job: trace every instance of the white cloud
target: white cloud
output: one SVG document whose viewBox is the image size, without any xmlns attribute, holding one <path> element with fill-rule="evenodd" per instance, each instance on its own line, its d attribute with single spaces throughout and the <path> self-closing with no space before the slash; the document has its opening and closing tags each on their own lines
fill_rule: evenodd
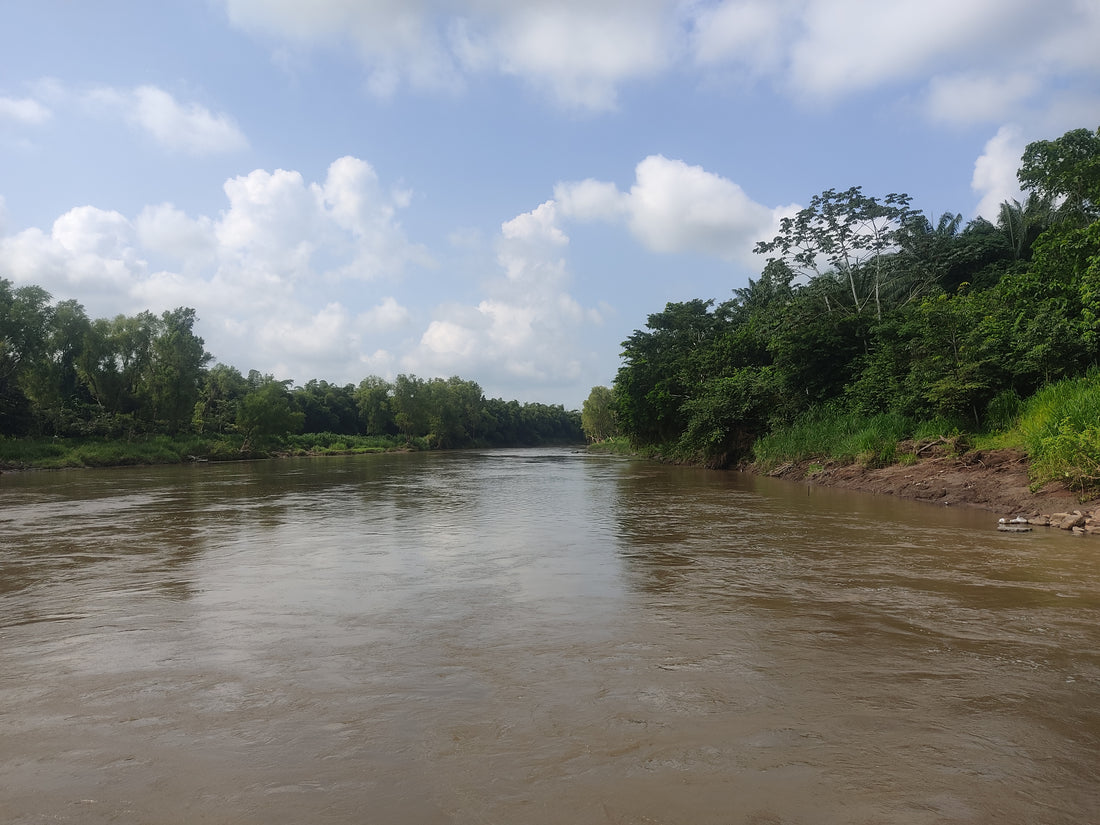
<svg viewBox="0 0 1100 825">
<path fill-rule="evenodd" d="M 702 168 L 659 155 L 652 155 L 641 161 L 635 169 L 635 182 L 627 193 L 620 192 L 614 184 L 592 180 L 559 184 L 555 189 L 555 198 L 565 216 L 578 220 L 624 221 L 637 240 L 651 251 L 672 253 L 687 252 L 754 264 L 752 249 L 757 241 L 772 234 L 777 223 L 777 211 L 752 200 L 738 184 Z"/>
<path fill-rule="evenodd" d="M 799 11 L 792 4 L 771 0 L 724 0 L 712 5 L 701 4 L 693 21 L 692 44 L 695 60 L 705 66 L 723 63 L 734 60 L 749 67 L 754 74 L 776 71 L 782 67 L 785 34 Z"/>
<path fill-rule="evenodd" d="M 0 120 L 7 119 L 26 125 L 35 125 L 40 124 L 50 119 L 52 115 L 51 110 L 36 100 L 29 98 L 20 98 L 0 97 Z"/>
<path fill-rule="evenodd" d="M 166 150 L 196 156 L 234 152 L 247 148 L 249 142 L 228 114 L 215 114 L 199 103 L 180 103 L 168 92 L 152 85 L 143 85 L 130 90 L 101 86 L 81 94 L 82 103 L 93 112 L 109 114 L 117 113 L 130 123 L 139 128 Z"/>
<path fill-rule="evenodd" d="M 996 122 L 1007 112 L 1017 111 L 1040 91 L 1040 84 L 1036 75 L 1020 71 L 1007 74 L 986 75 L 970 73 L 932 78 L 928 86 L 925 106 L 929 117 L 935 120 L 964 125 L 973 123 Z"/>
<path fill-rule="evenodd" d="M 59 298 L 77 298 L 93 318 L 187 305 L 197 309 L 207 346 L 220 360 L 286 377 L 358 380 L 364 364 L 394 364 L 384 343 L 391 334 L 406 334 L 411 312 L 391 296 L 360 313 L 333 297 L 350 281 L 387 276 L 397 280 L 411 265 L 431 263 L 426 251 L 407 240 L 395 216 L 408 202 L 407 191 L 384 192 L 370 164 L 349 156 L 333 162 L 323 183 L 307 183 L 297 171 L 259 170 L 225 182 L 228 206 L 218 217 L 192 217 L 170 204 L 145 207 L 132 221 L 120 213 L 87 206 L 74 208 L 57 218 L 48 233 L 33 228 L 0 239 L 0 277 L 40 285 Z"/>
<path fill-rule="evenodd" d="M 610 222 L 627 228 L 638 243 L 655 252 L 699 254 L 759 266 L 751 249 L 756 242 L 774 232 L 781 212 L 752 201 L 736 183 L 696 166 L 654 154 L 637 164 L 635 182 L 627 193 L 620 191 L 613 183 L 590 179 L 555 186 L 554 198 L 502 224 L 497 249 L 502 276 L 489 284 L 489 296 L 475 305 L 440 306 L 416 347 L 401 361 L 406 371 L 447 375 L 461 368 L 500 383 L 565 384 L 579 379 L 590 356 L 579 343 L 585 331 L 602 324 L 605 310 L 583 307 L 570 292 L 572 278 L 566 255 L 569 245 L 566 223 Z"/>
<path fill-rule="evenodd" d="M 548 88 L 557 100 L 567 105 L 596 110 L 614 108 L 617 88 L 622 82 L 657 74 L 671 65 L 676 41 L 671 10 L 652 0 L 604 0 L 598 3 L 515 3 L 502 7 L 494 35 L 502 71 L 523 77 Z"/>
<path fill-rule="evenodd" d="M 971 188 L 981 196 L 975 213 L 995 223 L 1000 206 L 1003 201 L 1022 198 L 1016 174 L 1022 154 L 1026 144 L 1018 127 L 1009 125 L 998 130 L 997 134 L 986 143 L 983 153 L 975 163 Z"/>
<path fill-rule="evenodd" d="M 1086 0 L 967 0 L 928 0 L 922 4 L 884 3 L 873 0 L 544 0 L 315 0 L 308 4 L 259 0 L 223 0 L 231 24 L 304 47 L 351 43 L 365 64 L 368 88 L 387 96 L 403 87 L 461 89 L 468 74 L 493 72 L 519 78 L 566 106 L 596 111 L 613 109 L 621 86 L 687 67 L 725 77 L 731 68 L 750 78 L 763 79 L 797 99 L 818 104 L 873 90 L 892 87 L 900 96 L 925 98 L 932 117 L 959 120 L 968 107 L 991 121 L 1021 120 L 1045 100 L 995 80 L 1027 73 L 1042 87 L 1074 76 L 1094 88 L 1100 67 L 1100 5 Z"/>
<path fill-rule="evenodd" d="M 305 46 L 350 42 L 366 64 L 368 90 L 384 97 L 392 94 L 400 87 L 457 89 L 463 85 L 463 73 L 493 70 L 521 78 L 549 91 L 558 101 L 573 108 L 606 109 L 614 106 L 617 86 L 625 81 L 654 74 L 670 66 L 677 46 L 675 6 L 663 0 L 604 0 L 598 3 L 565 0 L 516 3 L 509 0 L 468 0 L 459 3 L 436 0 L 367 0 L 351 3 L 341 0 L 316 0 L 310 4 L 272 3 L 261 0 L 224 0 L 229 19 L 234 25 Z"/>
<path fill-rule="evenodd" d="M 411 315 L 409 309 L 399 304 L 396 299 L 391 296 L 387 296 L 380 303 L 359 315 L 357 319 L 357 326 L 366 333 L 377 331 L 392 331 L 406 326 L 411 320 Z"/>
<path fill-rule="evenodd" d="M 488 283 L 489 295 L 475 306 L 452 304 L 439 307 L 415 348 L 402 359 L 403 369 L 419 374 L 448 375 L 458 372 L 477 376 L 486 386 L 566 384 L 579 376 L 584 355 L 578 342 L 585 327 L 602 323 L 598 311 L 584 308 L 568 293 L 571 277 L 564 254 L 570 241 L 562 227 L 558 205 L 553 199 L 502 224 L 497 249 L 501 276 Z"/>
<path fill-rule="evenodd" d="M 169 93 L 152 86 L 141 86 L 133 91 L 130 117 L 163 146 L 172 150 L 194 155 L 205 155 L 236 151 L 248 147 L 247 139 L 228 115 L 214 114 L 197 103 L 181 104 Z"/>
</svg>

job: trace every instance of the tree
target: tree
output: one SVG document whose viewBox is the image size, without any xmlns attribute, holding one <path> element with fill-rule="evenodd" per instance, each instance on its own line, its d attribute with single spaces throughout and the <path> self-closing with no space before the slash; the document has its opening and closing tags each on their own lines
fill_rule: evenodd
<svg viewBox="0 0 1100 825">
<path fill-rule="evenodd" d="M 847 309 L 859 315 L 872 305 L 877 318 L 881 318 L 886 291 L 893 286 L 891 276 L 896 275 L 887 264 L 887 256 L 899 247 L 902 230 L 918 213 L 908 207 L 912 198 L 905 194 L 891 193 L 881 200 L 863 194 L 861 187 L 853 187 L 842 192 L 830 189 L 812 198 L 809 206 L 781 220 L 779 234 L 770 241 L 757 243 L 754 251 L 760 254 L 775 254 L 770 260 L 782 260 L 796 273 L 812 280 L 831 276 L 845 284 L 851 296 Z M 841 308 L 827 301 L 829 311 Z M 832 270 L 822 271 L 822 263 Z"/>
<path fill-rule="evenodd" d="M 206 371 L 199 397 L 193 410 L 192 425 L 197 432 L 227 433 L 235 429 L 239 402 L 253 389 L 246 378 L 234 367 L 219 363 Z"/>
<path fill-rule="evenodd" d="M 96 319 L 88 331 L 77 366 L 80 377 L 95 402 L 104 413 L 115 415 L 131 415 L 138 411 L 143 401 L 139 392 L 142 381 L 149 372 L 157 320 L 150 312 L 143 312 L 133 317 L 119 315 L 112 319 Z"/>
<path fill-rule="evenodd" d="M 6 279 L 0 279 L 0 434 L 19 435 L 27 433 L 33 425 L 33 413 L 30 402 L 23 388 L 24 375 L 44 357 L 47 330 L 52 316 L 49 293 L 37 286 L 26 286 L 14 289 Z"/>
<path fill-rule="evenodd" d="M 196 321 L 196 312 L 193 308 L 180 307 L 172 311 L 165 311 L 153 326 L 154 332 L 148 369 L 139 391 L 146 396 L 152 419 L 161 423 L 170 432 L 176 432 L 186 423 L 190 423 L 200 393 L 205 365 L 213 358 L 204 348 L 204 340 L 193 333 L 193 327 Z"/>
<path fill-rule="evenodd" d="M 1100 217 L 1100 127 L 1094 132 L 1084 128 L 1067 131 L 1061 138 L 1031 142 L 1025 149 L 1017 175 L 1024 190 L 1035 193 L 1050 202 L 1062 201 L 1062 213 L 1079 225 L 1090 223 Z"/>
<path fill-rule="evenodd" d="M 253 369 L 249 374 L 248 382 L 253 389 L 242 398 L 238 406 L 236 422 L 239 429 L 244 435 L 244 442 L 241 449 L 245 452 L 275 437 L 300 431 L 305 417 L 303 413 L 292 408 L 292 400 L 288 388 L 292 382 L 288 380 L 278 381 L 271 375 L 261 375 Z"/>
<path fill-rule="evenodd" d="M 67 435 L 72 430 L 78 431 L 81 414 L 92 399 L 78 377 L 77 364 L 91 325 L 82 306 L 74 300 L 57 303 L 50 315 L 42 355 L 24 372 L 23 387 L 33 406 L 40 431 L 56 435 Z"/>
<path fill-rule="evenodd" d="M 388 382 L 378 376 L 369 376 L 361 381 L 354 393 L 361 429 L 368 435 L 394 435 L 397 431 L 390 402 L 390 398 L 393 388 Z"/>
<path fill-rule="evenodd" d="M 680 407 L 705 380 L 714 376 L 716 366 L 710 359 L 713 343 L 723 322 L 711 312 L 713 301 L 696 299 L 688 302 L 667 304 L 664 311 L 649 316 L 646 325 L 648 332 L 636 330 L 622 345 L 624 363 L 617 373 L 614 387 L 616 411 L 620 427 L 634 442 L 657 444 L 678 439 L 685 423 Z"/>
<path fill-rule="evenodd" d="M 401 374 L 396 377 L 390 402 L 394 415 L 394 420 L 399 430 L 405 435 L 406 439 L 427 435 L 429 431 L 429 393 L 425 381 L 414 375 Z"/>
<path fill-rule="evenodd" d="M 615 416 L 613 394 L 611 389 L 605 386 L 595 386 L 591 390 L 589 395 L 582 405 L 581 420 L 581 425 L 587 439 L 591 442 L 599 442 L 618 435 L 618 428 Z"/>
<path fill-rule="evenodd" d="M 294 390 L 293 396 L 296 407 L 305 414 L 303 431 L 313 433 L 327 432 L 350 435 L 360 433 L 359 414 L 353 385 L 338 386 L 322 380 L 313 379 L 304 386 Z"/>
</svg>

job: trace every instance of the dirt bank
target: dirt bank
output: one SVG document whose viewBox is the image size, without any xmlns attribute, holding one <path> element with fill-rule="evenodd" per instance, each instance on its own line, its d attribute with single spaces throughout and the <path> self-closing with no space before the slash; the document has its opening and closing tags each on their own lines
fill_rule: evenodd
<svg viewBox="0 0 1100 825">
<path fill-rule="evenodd" d="M 989 510 L 1006 517 L 1069 512 L 1076 510 L 1092 513 L 1100 509 L 1100 497 L 1083 501 L 1073 492 L 1058 484 L 1049 484 L 1036 491 L 1030 489 L 1026 456 L 1014 450 L 975 450 L 956 455 L 939 448 L 914 464 L 871 469 L 855 464 L 846 465 L 811 462 L 785 465 L 769 475 L 828 486 L 926 501 L 934 505 L 974 507 Z"/>
</svg>

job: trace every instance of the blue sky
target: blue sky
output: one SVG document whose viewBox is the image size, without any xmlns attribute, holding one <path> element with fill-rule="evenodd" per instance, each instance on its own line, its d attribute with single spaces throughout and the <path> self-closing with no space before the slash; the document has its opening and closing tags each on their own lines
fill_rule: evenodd
<svg viewBox="0 0 1100 825">
<path fill-rule="evenodd" d="M 751 247 L 774 234 L 777 221 L 824 189 L 858 185 L 874 196 L 904 190 L 925 213 L 993 216 L 1001 200 L 1019 196 L 1014 171 L 1026 142 L 1100 124 L 1100 5 L 1091 0 L 929 0 L 920 4 L 837 0 L 165 0 L 149 2 L 42 0 L 0 6 L 0 277 L 82 302 L 92 318 L 193 306 L 199 314 L 197 331 L 218 361 L 304 383 L 313 378 L 353 384 L 368 375 L 458 376 L 479 382 L 488 396 L 579 406 L 593 385 L 612 383 L 621 342 L 669 301 L 727 297 L 763 267 Z"/>
</svg>

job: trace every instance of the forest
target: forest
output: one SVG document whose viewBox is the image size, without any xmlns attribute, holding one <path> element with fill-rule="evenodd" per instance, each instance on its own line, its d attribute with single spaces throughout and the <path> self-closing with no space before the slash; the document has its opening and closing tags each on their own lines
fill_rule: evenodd
<svg viewBox="0 0 1100 825">
<path fill-rule="evenodd" d="M 611 388 L 595 387 L 582 411 L 587 434 L 594 439 L 620 434 L 634 447 L 720 467 L 761 458 L 794 432 L 809 433 L 810 442 L 792 451 L 801 455 L 833 430 L 883 430 L 866 460 L 892 461 L 897 442 L 922 433 L 953 434 L 1004 432 L 1018 426 L 1031 398 L 1049 398 L 1052 387 L 1069 387 L 1070 408 L 1052 407 L 1044 427 L 1032 432 L 1034 448 L 1055 445 L 1072 454 L 1082 484 L 1100 481 L 1100 175 L 1100 130 L 1081 129 L 1027 145 L 1017 172 L 1025 200 L 1002 203 L 995 223 L 979 217 L 964 224 L 959 213 L 929 217 L 912 207 L 909 194 L 869 195 L 859 187 L 821 192 L 793 216 L 782 219 L 777 235 L 756 245 L 763 262 L 761 275 L 724 302 L 700 299 L 668 304 L 623 342 L 622 363 Z"/>
<path fill-rule="evenodd" d="M 401 448 L 442 449 L 474 446 L 511 446 L 584 442 L 579 413 L 557 405 L 486 399 L 479 384 L 458 377 L 422 379 L 414 375 L 398 375 L 392 382 L 370 375 L 354 386 L 311 380 L 300 386 L 252 370 L 247 374 L 214 360 L 194 331 L 197 315 L 192 308 L 91 320 L 75 300 L 55 302 L 38 286 L 15 287 L 0 278 L 0 463 L 18 467 L 257 457 L 277 451 L 331 452 Z M 113 449 L 95 448 L 109 441 Z"/>
</svg>

